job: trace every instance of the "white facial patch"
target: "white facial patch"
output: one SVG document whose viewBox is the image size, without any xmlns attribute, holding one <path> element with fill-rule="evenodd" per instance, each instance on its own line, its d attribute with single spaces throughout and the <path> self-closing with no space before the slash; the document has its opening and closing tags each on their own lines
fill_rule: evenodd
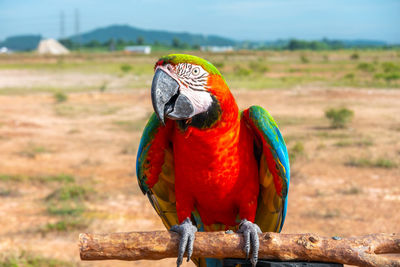
<svg viewBox="0 0 400 267">
<path fill-rule="evenodd" d="M 177 77 L 184 86 L 194 90 L 206 91 L 207 89 L 207 84 L 209 73 L 202 68 L 201 66 L 188 63 L 180 63 L 182 64 L 178 64 L 175 68 L 175 73 Z"/>
<path fill-rule="evenodd" d="M 206 111 L 210 107 L 212 103 L 212 99 L 210 93 L 207 91 L 195 91 L 185 87 L 181 88 L 180 93 L 186 96 L 191 102 L 193 106 L 194 110 L 192 116 L 193 116 Z"/>
<path fill-rule="evenodd" d="M 207 85 L 209 73 L 202 68 L 201 66 L 193 64 L 187 63 L 182 63 L 175 66 L 170 65 L 162 66 L 160 67 L 165 71 L 179 83 L 180 87 L 179 89 L 181 94 L 185 95 L 191 102 L 193 106 L 194 110 L 191 117 L 200 113 L 207 111 L 212 104 L 212 98 L 210 94 L 207 89 Z"/>
</svg>

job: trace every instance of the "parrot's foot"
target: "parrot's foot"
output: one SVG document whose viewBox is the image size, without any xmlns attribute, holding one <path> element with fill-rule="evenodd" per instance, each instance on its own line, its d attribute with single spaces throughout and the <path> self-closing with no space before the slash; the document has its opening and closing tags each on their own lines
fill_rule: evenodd
<svg viewBox="0 0 400 267">
<path fill-rule="evenodd" d="M 197 228 L 194 226 L 189 218 L 187 218 L 179 225 L 175 225 L 171 227 L 170 231 L 176 232 L 180 234 L 179 250 L 178 251 L 177 266 L 179 267 L 182 263 L 184 254 L 187 249 L 187 261 L 189 261 L 191 257 L 193 251 L 193 247 L 195 236 L 196 231 L 197 233 Z"/>
<path fill-rule="evenodd" d="M 250 260 L 253 266 L 253 267 L 256 266 L 258 260 L 259 242 L 259 238 L 257 234 L 262 233 L 258 225 L 246 220 L 247 219 L 243 219 L 240 224 L 239 227 L 238 233 L 243 233 L 245 246 L 244 245 L 244 250 L 246 254 L 246 258 L 250 257 L 249 256 L 250 250 L 250 247 L 252 252 L 251 258 Z"/>
</svg>

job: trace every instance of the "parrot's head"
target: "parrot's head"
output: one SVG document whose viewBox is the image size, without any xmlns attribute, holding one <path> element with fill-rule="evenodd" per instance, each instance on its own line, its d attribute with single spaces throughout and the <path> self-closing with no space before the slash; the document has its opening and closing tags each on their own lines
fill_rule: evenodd
<svg viewBox="0 0 400 267">
<path fill-rule="evenodd" d="M 185 124 L 196 123 L 206 127 L 211 125 L 220 118 L 222 111 L 224 105 L 236 105 L 234 100 L 225 81 L 219 71 L 209 62 L 198 57 L 184 54 L 173 54 L 160 58 L 157 62 L 154 69 L 155 73 L 152 84 L 151 91 L 152 103 L 156 114 L 164 125 L 166 118 L 179 121 L 184 121 Z"/>
</svg>

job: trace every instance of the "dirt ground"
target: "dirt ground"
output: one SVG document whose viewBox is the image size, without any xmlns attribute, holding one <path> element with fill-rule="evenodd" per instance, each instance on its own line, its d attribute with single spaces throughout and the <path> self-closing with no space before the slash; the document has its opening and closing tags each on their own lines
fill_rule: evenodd
<svg viewBox="0 0 400 267">
<path fill-rule="evenodd" d="M 174 259 L 151 262 L 80 262 L 77 246 L 78 232 L 110 232 L 160 230 L 164 228 L 148 201 L 141 193 L 136 182 L 135 167 L 136 152 L 143 127 L 152 111 L 149 89 L 133 90 L 116 89 L 104 92 L 95 91 L 70 93 L 66 102 L 57 103 L 51 92 L 16 95 L 0 95 L 0 250 L 4 255 L 18 255 L 23 251 L 81 266 L 174 266 Z M 400 90 L 393 89 L 353 88 L 322 88 L 306 86 L 292 89 L 246 90 L 233 90 L 239 106 L 245 108 L 251 105 L 260 105 L 267 109 L 276 119 L 290 151 L 294 152 L 287 218 L 282 233 L 298 233 L 311 232 L 328 236 L 351 236 L 385 232 L 400 232 Z M 48 177 L 64 174 L 74 178 L 73 185 L 85 189 L 84 197 L 73 202 L 83 206 L 83 211 L 74 217 L 84 222 L 82 227 L 74 224 L 58 229 L 53 227 L 57 222 L 70 220 L 68 216 L 49 212 L 50 195 L 66 185 L 65 181 L 53 181 Z M 332 129 L 324 115 L 326 108 L 346 106 L 354 111 L 354 118 L 347 129 Z M 55 84 L 58 76 L 36 77 L 38 73 L 21 71 L 21 80 L 4 78 L 8 74 L 17 77 L 18 71 L 0 70 L 0 83 L 5 87 L 50 80 Z M 368 159 L 370 163 L 382 158 L 391 164 L 382 166 L 377 164 L 350 164 L 356 159 Z M 82 75 L 62 79 L 79 79 L 87 81 Z M 190 263 L 184 266 L 194 266 Z"/>
</svg>

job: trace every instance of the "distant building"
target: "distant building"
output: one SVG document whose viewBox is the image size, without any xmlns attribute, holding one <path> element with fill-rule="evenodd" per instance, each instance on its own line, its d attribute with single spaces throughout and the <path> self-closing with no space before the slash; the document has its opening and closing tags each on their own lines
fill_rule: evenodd
<svg viewBox="0 0 400 267">
<path fill-rule="evenodd" d="M 62 55 L 70 53 L 68 49 L 66 48 L 61 44 L 57 41 L 53 39 L 44 39 L 46 40 L 41 40 L 38 46 L 37 51 L 40 55 L 41 54 Z"/>
<path fill-rule="evenodd" d="M 12 51 L 6 47 L 1 47 L 0 50 L 0 54 L 8 54 L 12 53 Z"/>
<path fill-rule="evenodd" d="M 150 54 L 151 52 L 151 47 L 149 46 L 126 46 L 124 49 L 125 52 L 129 53 L 133 53 Z"/>
<path fill-rule="evenodd" d="M 202 46 L 200 47 L 201 51 L 216 52 L 214 53 L 223 52 L 232 52 L 234 50 L 233 46 Z"/>
</svg>

